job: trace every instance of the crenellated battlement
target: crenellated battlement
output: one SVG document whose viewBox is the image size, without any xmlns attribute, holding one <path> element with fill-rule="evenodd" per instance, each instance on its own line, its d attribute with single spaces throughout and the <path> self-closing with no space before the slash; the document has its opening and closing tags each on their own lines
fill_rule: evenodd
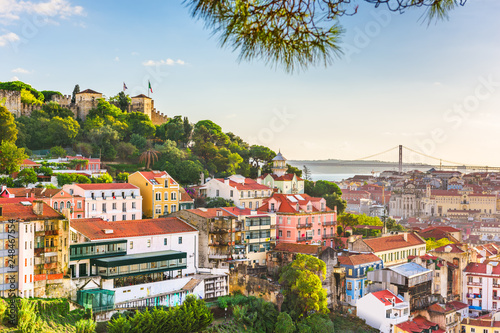
<svg viewBox="0 0 500 333">
<path fill-rule="evenodd" d="M 84 120 L 91 109 L 96 107 L 99 98 L 102 98 L 102 94 L 88 89 L 77 94 L 75 103 L 71 103 L 72 95 L 52 95 L 50 102 L 56 102 L 62 107 L 69 109 L 73 112 L 73 117 Z M 42 109 L 40 105 L 25 104 L 21 102 L 21 93 L 18 91 L 0 90 L 0 102 L 4 101 L 5 107 L 17 117 L 24 116 L 30 116 L 33 111 Z M 146 114 L 156 126 L 168 121 L 168 116 L 160 112 L 154 107 L 154 100 L 144 95 L 139 95 L 131 98 L 131 102 L 127 111 L 130 112 L 140 112 Z"/>
</svg>

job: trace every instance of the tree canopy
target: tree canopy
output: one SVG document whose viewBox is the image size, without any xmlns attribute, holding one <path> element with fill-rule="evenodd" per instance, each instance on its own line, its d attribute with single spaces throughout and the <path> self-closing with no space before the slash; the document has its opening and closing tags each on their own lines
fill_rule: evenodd
<svg viewBox="0 0 500 333">
<path fill-rule="evenodd" d="M 279 282 L 283 287 L 283 292 L 285 297 L 284 302 L 284 307 L 288 310 L 292 317 L 298 318 L 309 315 L 311 313 L 328 313 L 327 302 L 327 296 L 326 291 L 322 286 L 322 281 L 326 276 L 326 263 L 315 257 L 301 254 L 297 254 L 294 261 L 283 268 L 280 275 Z"/>
<path fill-rule="evenodd" d="M 288 73 L 298 69 L 306 69 L 310 66 L 323 65 L 327 66 L 332 63 L 334 59 L 342 54 L 341 44 L 341 36 L 344 31 L 340 23 L 343 16 L 352 16 L 358 12 L 359 2 L 354 2 L 350 0 L 299 0 L 295 1 L 281 0 L 264 0 L 260 1 L 240 0 L 187 0 L 192 16 L 204 20 L 207 28 L 212 29 L 213 33 L 219 36 L 221 46 L 231 48 L 239 51 L 239 60 L 261 60 L 274 67 L 282 66 Z M 374 5 L 376 9 L 381 5 L 385 5 L 388 10 L 403 13 L 406 9 L 422 7 L 426 9 L 428 21 L 446 18 L 449 12 L 459 5 L 464 5 L 467 0 L 364 0 L 363 5 Z"/>
</svg>

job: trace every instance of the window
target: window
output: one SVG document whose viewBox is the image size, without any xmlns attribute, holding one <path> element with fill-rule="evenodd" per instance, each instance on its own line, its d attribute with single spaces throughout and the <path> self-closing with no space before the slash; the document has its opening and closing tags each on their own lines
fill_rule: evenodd
<svg viewBox="0 0 500 333">
<path fill-rule="evenodd" d="M 124 222 L 127 218 L 126 215 L 122 215 L 122 219 Z"/>
<path fill-rule="evenodd" d="M 171 195 L 171 200 L 173 201 L 177 200 L 176 195 L 177 193 L 176 192 L 172 192 Z"/>
<path fill-rule="evenodd" d="M 151 240 L 149 239 L 147 239 L 147 244 L 146 244 L 149 249 L 151 246 Z"/>
<path fill-rule="evenodd" d="M 287 238 L 290 238 L 291 236 L 291 231 L 287 231 Z"/>
<path fill-rule="evenodd" d="M 54 206 L 53 204 L 54 210 L 58 210 L 58 203 L 56 202 L 54 202 Z"/>
<path fill-rule="evenodd" d="M 321 234 L 321 231 L 318 227 L 317 232 L 318 236 L 322 235 Z"/>
<path fill-rule="evenodd" d="M 291 224 L 291 219 L 289 216 L 287 219 L 287 224 Z"/>
<path fill-rule="evenodd" d="M 161 193 L 159 192 L 157 192 L 155 196 L 157 201 L 160 201 L 161 199 Z"/>
<path fill-rule="evenodd" d="M 77 218 L 80 218 L 78 219 L 82 218 L 82 215 L 81 214 L 77 214 Z"/>
<path fill-rule="evenodd" d="M 136 202 L 132 202 L 132 209 L 136 209 Z"/>
<path fill-rule="evenodd" d="M 347 282 L 347 290 L 352 290 L 352 282 Z"/>
<path fill-rule="evenodd" d="M 164 213 L 162 214 L 168 214 L 169 210 L 168 209 L 168 205 L 164 205 Z"/>
<path fill-rule="evenodd" d="M 130 241 L 129 248 L 132 249 L 133 249 L 133 241 Z"/>
<path fill-rule="evenodd" d="M 251 209 L 252 209 L 252 202 L 249 202 L 249 204 L 248 208 Z"/>
<path fill-rule="evenodd" d="M 230 197 L 233 197 L 233 190 L 230 190 Z"/>
<path fill-rule="evenodd" d="M 70 201 L 67 201 L 66 206 L 66 208 L 69 208 L 67 209 L 71 208 L 71 204 Z"/>
<path fill-rule="evenodd" d="M 171 213 L 174 213 L 176 210 L 176 205 L 171 205 Z"/>
<path fill-rule="evenodd" d="M 117 209 L 117 204 L 115 203 L 112 204 L 112 209 L 115 210 Z"/>
<path fill-rule="evenodd" d="M 352 272 L 352 268 L 351 270 L 350 268 L 348 272 L 349 276 L 352 276 L 353 270 Z M 350 288 L 349 290 L 351 290 Z"/>
<path fill-rule="evenodd" d="M 242 190 L 240 193 L 240 197 L 243 198 L 244 198 L 244 193 Z"/>
<path fill-rule="evenodd" d="M 168 180 L 167 178 L 164 182 L 164 187 L 167 188 L 169 187 Z"/>
<path fill-rule="evenodd" d="M 77 209 L 81 209 L 82 207 L 82 203 L 83 202 L 79 201 L 77 203 Z"/>
<path fill-rule="evenodd" d="M 132 214 L 132 218 L 130 219 L 135 220 L 136 219 L 136 215 L 134 214 Z"/>
<path fill-rule="evenodd" d="M 159 206 L 158 205 L 155 209 L 155 214 L 161 214 L 161 207 Z"/>
<path fill-rule="evenodd" d="M 103 203 L 102 206 L 102 212 L 106 212 L 107 211 L 107 207 L 106 203 Z"/>
<path fill-rule="evenodd" d="M 182 244 L 182 237 L 178 237 L 178 244 Z"/>
<path fill-rule="evenodd" d="M 112 221 L 116 221 L 116 215 L 112 215 Z"/>
<path fill-rule="evenodd" d="M 126 212 L 127 211 L 126 207 L 126 203 L 122 203 L 122 212 Z"/>
<path fill-rule="evenodd" d="M 245 208 L 245 202 L 242 202 L 242 207 Z"/>
<path fill-rule="evenodd" d="M 164 244 L 166 247 L 167 243 L 167 238 L 164 238 Z"/>
<path fill-rule="evenodd" d="M 282 230 L 279 230 L 279 237 L 282 237 Z"/>
</svg>

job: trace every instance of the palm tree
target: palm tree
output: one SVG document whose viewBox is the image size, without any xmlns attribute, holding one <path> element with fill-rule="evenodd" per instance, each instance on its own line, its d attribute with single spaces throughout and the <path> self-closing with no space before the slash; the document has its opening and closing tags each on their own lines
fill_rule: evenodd
<svg viewBox="0 0 500 333">
<path fill-rule="evenodd" d="M 149 169 L 150 164 L 154 164 L 155 161 L 158 161 L 158 156 L 159 152 L 158 151 L 151 148 L 142 153 L 139 158 L 139 162 L 144 162 L 146 163 L 145 168 L 148 169 Z"/>
</svg>

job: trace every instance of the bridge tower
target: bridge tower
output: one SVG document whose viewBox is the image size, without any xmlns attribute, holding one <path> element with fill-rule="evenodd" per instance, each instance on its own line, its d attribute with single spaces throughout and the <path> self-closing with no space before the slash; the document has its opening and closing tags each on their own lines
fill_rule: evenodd
<svg viewBox="0 0 500 333">
<path fill-rule="evenodd" d="M 402 152 L 403 146 L 401 145 L 399 145 L 399 174 L 402 174 Z"/>
</svg>

